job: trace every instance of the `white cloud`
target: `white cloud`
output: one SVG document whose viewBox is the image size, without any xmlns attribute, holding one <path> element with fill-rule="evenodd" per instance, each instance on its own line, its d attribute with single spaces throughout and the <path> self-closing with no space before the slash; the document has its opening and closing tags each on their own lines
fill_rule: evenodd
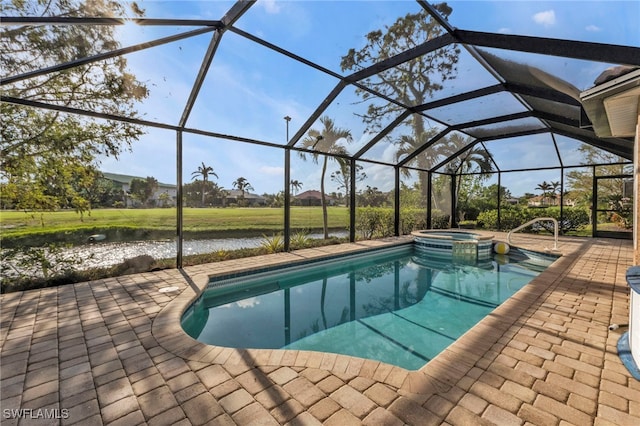
<svg viewBox="0 0 640 426">
<path fill-rule="evenodd" d="M 501 27 L 503 28 L 499 28 L 497 32 L 501 34 L 511 34 L 512 32 L 512 30 L 510 28 L 506 27 Z"/>
<path fill-rule="evenodd" d="M 279 4 L 274 0 L 261 0 L 257 3 L 260 5 L 264 8 L 267 13 L 272 14 L 278 14 L 281 10 L 281 8 Z"/>
<path fill-rule="evenodd" d="M 256 306 L 260 304 L 260 300 L 255 297 L 250 298 L 246 299 L 236 302 L 236 305 L 241 308 L 251 308 Z"/>
<path fill-rule="evenodd" d="M 593 32 L 598 32 L 602 30 L 601 28 L 595 25 L 587 25 L 589 26 L 585 27 L 586 31 Z"/>
<path fill-rule="evenodd" d="M 263 174 L 278 176 L 283 176 L 284 174 L 284 167 L 270 166 L 263 166 L 259 168 L 259 172 Z"/>
<path fill-rule="evenodd" d="M 555 11 L 553 10 L 548 10 L 546 11 L 540 12 L 533 15 L 533 20 L 538 24 L 546 26 L 551 26 L 555 24 L 556 20 Z"/>
</svg>

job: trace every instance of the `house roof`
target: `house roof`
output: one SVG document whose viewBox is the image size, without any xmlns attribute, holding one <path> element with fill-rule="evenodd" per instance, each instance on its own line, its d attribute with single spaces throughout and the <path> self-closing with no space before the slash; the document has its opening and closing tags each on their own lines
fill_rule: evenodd
<svg viewBox="0 0 640 426">
<path fill-rule="evenodd" d="M 242 196 L 243 195 L 241 190 L 238 190 L 235 189 L 231 190 L 227 190 L 228 198 L 238 198 Z M 250 193 L 250 192 L 245 191 L 244 194 L 244 198 L 246 199 L 261 200 L 265 200 L 265 198 L 259 195 Z"/>
<path fill-rule="evenodd" d="M 147 179 L 144 177 L 129 175 L 120 174 L 107 172 L 101 172 L 104 178 L 108 179 L 115 182 L 122 184 L 130 184 L 133 179 Z M 170 184 L 158 182 L 158 187 L 169 188 L 175 188 L 178 187 L 174 184 Z"/>
<path fill-rule="evenodd" d="M 294 197 L 294 198 L 302 200 L 303 199 L 312 199 L 319 200 L 322 198 L 322 194 L 320 191 L 314 190 L 307 190 L 295 196 Z M 325 194 L 325 199 L 332 199 L 334 198 L 327 194 Z"/>
</svg>

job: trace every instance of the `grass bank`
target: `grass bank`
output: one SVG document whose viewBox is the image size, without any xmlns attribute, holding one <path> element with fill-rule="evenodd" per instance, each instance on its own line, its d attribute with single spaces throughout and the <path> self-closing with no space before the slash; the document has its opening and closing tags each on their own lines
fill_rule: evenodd
<svg viewBox="0 0 640 426">
<path fill-rule="evenodd" d="M 106 234 L 110 241 L 144 240 L 174 237 L 176 232 L 176 209 L 96 209 L 82 216 L 73 211 L 64 211 L 37 213 L 27 213 L 20 211 L 0 211 L 3 246 L 8 247 L 19 245 L 38 245 L 49 242 L 65 242 L 82 245 L 91 234 Z M 284 221 L 284 208 L 184 208 L 183 213 L 183 228 L 186 238 L 215 238 L 253 236 L 282 232 Z M 291 207 L 291 225 L 293 229 L 303 229 L 314 231 L 322 229 L 322 209 L 318 207 Z M 348 222 L 348 209 L 344 207 L 328 207 L 329 229 L 346 229 Z"/>
</svg>

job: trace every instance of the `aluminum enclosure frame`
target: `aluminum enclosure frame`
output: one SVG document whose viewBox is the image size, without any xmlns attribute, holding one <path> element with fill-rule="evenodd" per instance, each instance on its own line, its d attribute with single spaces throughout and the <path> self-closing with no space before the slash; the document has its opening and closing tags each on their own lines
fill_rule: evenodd
<svg viewBox="0 0 640 426">
<path fill-rule="evenodd" d="M 431 227 L 431 180 L 434 174 L 450 174 L 453 189 L 459 170 L 444 172 L 438 170 L 477 145 L 487 150 L 485 143 L 489 141 L 545 133 L 550 134 L 558 157 L 562 178 L 566 169 L 572 167 L 564 164 L 555 139 L 556 135 L 568 137 L 596 147 L 631 161 L 633 157 L 633 141 L 625 138 L 599 138 L 579 116 L 566 117 L 533 106 L 527 96 L 541 103 L 550 102 L 575 110 L 583 108 L 579 101 L 562 91 L 508 80 L 477 47 L 484 47 L 640 67 L 640 48 L 635 47 L 535 37 L 487 33 L 454 28 L 425 0 L 417 0 L 418 4 L 445 29 L 444 34 L 397 55 L 346 76 L 337 73 L 233 26 L 254 4 L 255 0 L 240 0 L 219 20 L 151 19 L 137 19 L 132 21 L 139 25 L 174 26 L 191 26 L 195 29 L 155 40 L 4 78 L 0 82 L 1 87 L 37 77 L 208 33 L 212 34 L 190 94 L 177 125 L 107 114 L 37 101 L 2 95 L 0 101 L 15 104 L 175 131 L 176 137 L 176 164 L 178 199 L 182 199 L 182 137 L 186 133 L 275 148 L 283 150 L 285 201 L 284 248 L 289 249 L 290 231 L 290 156 L 292 151 L 314 153 L 297 145 L 321 115 L 346 88 L 354 87 L 402 108 L 404 112 L 394 119 L 353 155 L 320 154 L 341 157 L 349 161 L 351 167 L 350 240 L 355 241 L 355 165 L 360 162 L 389 166 L 394 168 L 394 233 L 400 235 L 400 177 L 402 168 L 428 173 L 427 224 Z M 339 80 L 337 84 L 290 139 L 287 120 L 287 139 L 284 145 L 270 141 L 264 141 L 187 127 L 188 121 L 210 67 L 226 30 Z M 361 83 L 367 78 L 441 48 L 460 44 L 500 83 L 415 106 L 402 104 Z M 412 114 L 418 114 L 439 125 L 444 129 L 400 161 L 392 163 L 364 158 L 366 154 Z M 430 110 L 499 93 L 512 94 L 527 111 L 453 124 L 443 121 L 430 114 Z M 426 170 L 411 164 L 412 160 L 425 153 L 441 138 L 454 131 L 470 137 L 474 140 Z M 3 17 L 1 25 L 122 25 L 128 20 L 119 18 L 67 17 Z M 475 139 L 467 129 L 477 126 L 503 123 L 524 118 L 538 119 L 543 128 L 532 130 L 511 130 Z M 183 267 L 183 219 L 182 202 L 177 204 L 177 267 Z M 501 170 L 498 163 L 491 157 L 500 187 L 501 175 L 517 170 Z M 542 170 L 544 168 L 523 168 L 516 171 Z M 455 213 L 455 201 L 452 196 L 452 212 Z M 454 213 L 451 226 L 455 225 Z"/>
</svg>

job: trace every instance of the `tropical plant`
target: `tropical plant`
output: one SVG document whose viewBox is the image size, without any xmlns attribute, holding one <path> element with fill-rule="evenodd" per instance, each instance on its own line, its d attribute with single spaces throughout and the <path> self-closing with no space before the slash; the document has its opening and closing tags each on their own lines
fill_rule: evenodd
<svg viewBox="0 0 640 426">
<path fill-rule="evenodd" d="M 192 173 L 192 180 L 197 178 L 201 176 L 202 177 L 201 196 L 201 206 L 205 206 L 205 199 L 207 184 L 210 175 L 214 176 L 218 178 L 217 174 L 214 171 L 213 167 L 209 166 L 206 166 L 204 162 Z"/>
<path fill-rule="evenodd" d="M 479 191 L 483 181 L 489 177 L 488 173 L 493 170 L 493 164 L 489 153 L 480 145 L 474 145 L 451 160 L 448 164 L 448 168 L 456 173 L 457 177 L 456 188 L 456 194 L 451 194 L 456 198 L 460 220 L 464 220 L 468 209 L 470 208 L 469 203 L 473 193 Z M 450 156 L 454 155 L 472 143 L 471 139 L 463 136 L 458 133 L 453 133 L 448 139 L 446 147 L 447 154 Z M 468 174 L 473 172 L 481 174 L 473 175 Z"/>
<path fill-rule="evenodd" d="M 238 177 L 232 184 L 233 187 L 241 191 L 241 199 L 244 199 L 245 193 L 249 191 L 254 189 L 251 184 L 247 181 L 247 179 L 243 177 Z"/>
<path fill-rule="evenodd" d="M 284 191 L 280 191 L 274 194 L 269 194 L 265 193 L 261 196 L 266 200 L 266 205 L 279 208 L 284 206 Z"/>
<path fill-rule="evenodd" d="M 85 194 L 99 176 L 97 158 L 103 156 L 117 157 L 144 133 L 141 127 L 126 121 L 106 120 L 68 114 L 50 109 L 40 109 L 4 101 L 4 97 L 24 99 L 131 118 L 139 117 L 135 106 L 149 95 L 147 87 L 128 71 L 125 56 L 118 56 L 28 78 L 23 76 L 29 70 L 45 70 L 53 65 L 78 62 L 82 59 L 118 49 L 120 45 L 116 37 L 116 27 L 109 25 L 17 25 L 2 26 L 0 36 L 0 76 L 3 80 L 3 101 L 0 105 L 2 120 L 0 139 L 0 180 L 4 199 L 9 200 L 15 208 L 42 211 L 71 208 L 81 213 L 91 208 Z M 127 16 L 128 8 L 122 2 L 67 0 L 63 1 L 2 1 L 2 16 L 40 16 L 48 18 L 75 16 Z M 130 17 L 142 16 L 143 12 L 132 3 Z"/>
<path fill-rule="evenodd" d="M 346 155 L 346 149 L 342 143 L 343 141 L 349 143 L 353 140 L 350 130 L 336 127 L 333 120 L 327 116 L 324 116 L 319 119 L 323 126 L 322 130 L 310 129 L 307 135 L 302 141 L 302 147 L 315 151 L 311 155 L 313 159 L 314 163 L 318 163 L 320 155 L 323 155 L 321 178 L 320 182 L 321 188 L 321 203 L 323 215 L 323 223 L 324 239 L 329 239 L 328 226 L 328 218 L 326 197 L 325 190 L 325 181 L 328 159 L 336 159 L 331 154 Z M 300 156 L 306 160 L 306 154 L 300 151 Z"/>
<path fill-rule="evenodd" d="M 265 249 L 269 253 L 275 253 L 283 251 L 284 247 L 284 238 L 282 234 L 276 234 L 269 236 L 263 234 L 261 244 L 260 242 L 261 247 Z"/>
<path fill-rule="evenodd" d="M 535 189 L 538 190 L 542 191 L 542 203 L 543 205 L 547 204 L 548 199 L 551 189 L 552 191 L 553 186 L 547 182 L 546 183 L 546 180 L 541 183 L 537 185 Z"/>
<path fill-rule="evenodd" d="M 290 185 L 293 190 L 296 195 L 301 188 L 302 188 L 303 184 L 303 183 L 297 180 L 291 180 Z"/>
<path fill-rule="evenodd" d="M 418 149 L 427 142 L 433 139 L 437 133 L 437 129 L 431 128 L 432 129 L 423 130 L 418 137 L 407 135 L 402 135 L 395 141 L 396 147 L 395 157 L 396 161 L 400 161 Z M 429 151 L 415 157 L 413 161 L 416 168 L 423 170 L 430 170 L 435 164 L 435 160 L 439 154 L 439 150 L 444 145 L 438 145 L 438 148 L 432 147 Z M 428 177 L 427 173 L 420 173 L 418 178 L 419 186 L 418 191 L 423 194 L 428 186 Z M 409 177 L 411 173 L 410 169 L 402 167 L 402 172 L 405 177 Z M 435 203 L 437 208 L 437 203 Z"/>
<path fill-rule="evenodd" d="M 302 248 L 306 247 L 306 246 L 310 240 L 309 234 L 307 230 L 299 230 L 297 231 L 291 235 L 290 240 L 291 244 L 297 248 Z"/>
</svg>

